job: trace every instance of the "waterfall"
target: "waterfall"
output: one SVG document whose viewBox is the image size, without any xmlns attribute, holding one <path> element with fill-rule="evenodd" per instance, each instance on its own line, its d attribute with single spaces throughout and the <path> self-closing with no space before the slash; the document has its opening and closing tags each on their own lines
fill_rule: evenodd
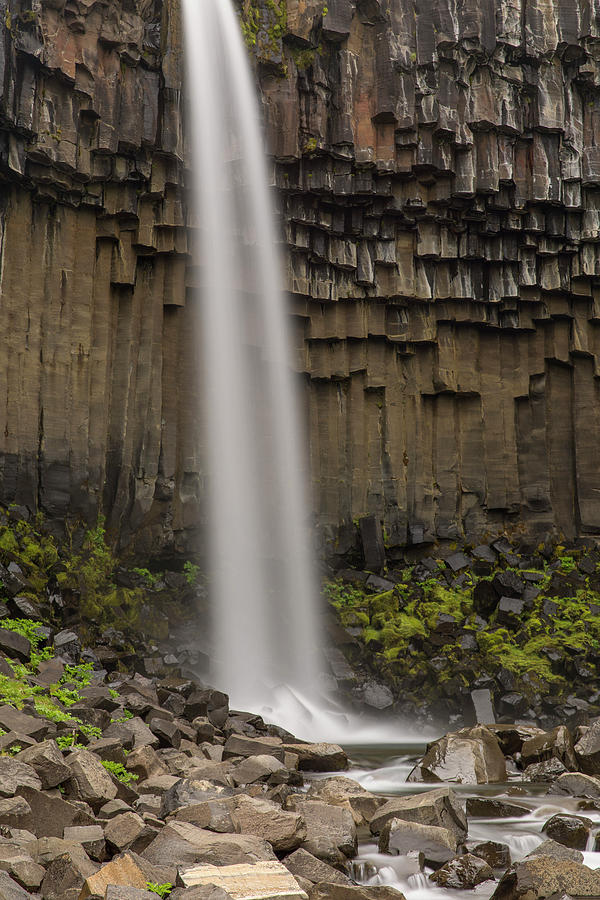
<svg viewBox="0 0 600 900">
<path fill-rule="evenodd" d="M 283 291 L 255 86 L 232 0 L 183 0 L 183 22 L 192 200 L 198 243 L 194 261 L 199 266 L 201 312 L 198 345 L 201 362 L 208 479 L 211 601 L 213 613 L 214 684 L 230 693 L 232 705 L 257 712 L 273 707 L 273 698 L 288 693 L 310 703 L 318 691 L 317 638 L 317 587 L 308 541 L 308 509 L 305 496 L 303 435 L 300 426 L 286 300 Z"/>
</svg>

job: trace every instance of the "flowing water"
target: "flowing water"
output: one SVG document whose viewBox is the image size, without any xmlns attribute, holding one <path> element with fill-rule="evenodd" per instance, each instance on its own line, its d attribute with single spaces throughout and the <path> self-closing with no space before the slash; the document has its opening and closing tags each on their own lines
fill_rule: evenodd
<svg viewBox="0 0 600 900">
<path fill-rule="evenodd" d="M 305 697 L 315 697 L 318 683 L 317 640 L 317 590 L 308 543 L 308 518 L 304 480 L 303 436 L 298 423 L 298 400 L 290 363 L 292 357 L 285 297 L 282 291 L 274 218 L 269 195 L 264 144 L 260 126 L 255 84 L 231 0 L 183 0 L 183 22 L 193 219 L 197 225 L 201 316 L 198 344 L 201 361 L 209 507 L 208 518 L 213 643 L 211 650 L 214 683 L 229 692 L 234 706 L 258 711 L 267 708 L 275 719 L 279 695 L 287 706 L 291 694 L 301 708 Z"/>
<path fill-rule="evenodd" d="M 516 779 L 504 785 L 450 785 L 464 801 L 469 797 L 492 797 L 505 800 L 528 808 L 530 812 L 521 818 L 470 818 L 467 842 L 472 845 L 486 841 L 495 841 L 509 845 L 512 861 L 518 861 L 537 847 L 545 838 L 541 828 L 549 818 L 559 812 L 584 815 L 594 823 L 588 850 L 584 852 L 584 863 L 592 868 L 600 868 L 600 852 L 592 852 L 596 835 L 600 830 L 600 810 L 579 808 L 580 799 L 548 794 L 548 785 L 527 784 Z M 369 835 L 363 835 L 355 865 L 355 877 L 360 881 L 369 884 L 388 884 L 402 891 L 407 900 L 489 900 L 498 882 L 488 881 L 471 890 L 442 889 L 429 880 L 430 868 L 421 873 L 411 874 L 407 869 L 408 858 L 379 853 L 377 845 Z M 354 765 L 347 774 L 371 792 L 389 797 L 429 790 L 441 785 L 406 783 L 406 777 L 425 750 L 425 744 L 415 741 L 394 746 L 373 744 L 346 747 Z"/>
</svg>

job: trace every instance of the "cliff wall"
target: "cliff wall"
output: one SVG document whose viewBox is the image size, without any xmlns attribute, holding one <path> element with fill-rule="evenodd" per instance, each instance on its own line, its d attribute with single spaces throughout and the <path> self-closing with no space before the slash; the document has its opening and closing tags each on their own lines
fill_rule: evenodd
<svg viewBox="0 0 600 900">
<path fill-rule="evenodd" d="M 369 512 L 382 519 L 390 545 L 477 536 L 507 528 L 571 536 L 600 532 L 600 412 L 598 371 L 600 295 L 600 1 L 586 0 L 326 0 L 242 0 L 243 29 L 256 61 L 274 166 L 298 356 L 309 422 L 315 510 L 325 536 Z M 144 548 L 182 545 L 198 524 L 202 479 L 193 334 L 194 303 L 186 302 L 186 282 L 191 285 L 184 189 L 180 28 L 175 0 L 4 0 L 0 25 L 0 248 L 0 500 L 42 509 L 51 516 L 82 515 L 91 519 L 102 509 L 125 543 L 137 534 Z"/>
</svg>

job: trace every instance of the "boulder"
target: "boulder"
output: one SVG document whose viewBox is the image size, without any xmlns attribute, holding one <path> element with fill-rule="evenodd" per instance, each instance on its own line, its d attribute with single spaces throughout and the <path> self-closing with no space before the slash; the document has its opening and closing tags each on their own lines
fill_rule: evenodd
<svg viewBox="0 0 600 900">
<path fill-rule="evenodd" d="M 529 853 L 526 858 L 532 858 L 540 856 L 545 857 L 550 857 L 557 860 L 568 860 L 580 863 L 584 861 L 583 853 L 578 850 L 568 848 L 561 844 L 551 839 L 547 839 L 540 844 Z"/>
<path fill-rule="evenodd" d="M 87 803 L 94 808 L 98 808 L 107 801 L 113 799 L 117 796 L 118 790 L 111 779 L 109 774 L 102 764 L 99 758 L 85 749 L 73 751 L 65 760 L 71 772 L 71 782 L 75 796 Z"/>
<path fill-rule="evenodd" d="M 394 853 L 404 856 L 413 851 L 423 853 L 426 861 L 435 865 L 446 862 L 455 856 L 459 848 L 459 841 L 456 834 L 443 827 L 421 824 L 395 818 L 388 821 L 381 831 L 379 842 L 379 852 Z"/>
<path fill-rule="evenodd" d="M 145 889 L 148 882 L 161 883 L 175 883 L 176 877 L 176 868 L 173 860 L 168 868 L 155 867 L 134 853 L 128 852 L 103 865 L 96 873 L 87 877 L 80 894 L 78 900 L 86 900 L 91 897 L 104 897 L 109 885 L 125 885 Z"/>
<path fill-rule="evenodd" d="M 257 755 L 250 756 L 232 769 L 231 775 L 236 785 L 245 785 L 254 783 L 258 781 L 265 781 L 271 777 L 274 773 L 283 773 L 288 772 L 281 761 L 270 755 Z"/>
<path fill-rule="evenodd" d="M 564 892 L 583 898 L 598 898 L 600 894 L 600 872 L 592 870 L 582 864 L 569 860 L 560 860 L 545 856 L 528 857 L 513 866 L 502 878 L 492 896 L 492 900 L 541 900 L 555 893 L 560 894 Z"/>
<path fill-rule="evenodd" d="M 169 865 L 175 861 L 178 866 L 190 866 L 200 863 L 208 863 L 218 865 L 228 865 L 274 859 L 275 857 L 270 845 L 265 841 L 253 835 L 219 834 L 199 828 L 187 822 L 169 821 L 140 856 L 156 865 Z"/>
<path fill-rule="evenodd" d="M 370 793 L 357 782 L 344 776 L 332 776 L 334 777 L 321 779 L 312 783 L 307 793 L 308 797 L 321 800 L 332 805 L 342 806 L 350 809 L 357 825 L 368 824 L 375 813 L 387 801 Z"/>
<path fill-rule="evenodd" d="M 466 802 L 466 812 L 468 817 L 499 818 L 518 818 L 530 814 L 531 810 L 527 807 L 522 806 L 504 801 L 485 797 L 477 797 L 475 798 L 468 798 Z"/>
<path fill-rule="evenodd" d="M 138 776 L 141 781 L 149 779 L 155 776 L 169 774 L 167 769 L 154 749 L 148 744 L 130 751 L 127 757 L 127 770 Z"/>
<path fill-rule="evenodd" d="M 110 818 L 104 828 L 104 838 L 113 852 L 120 853 L 132 848 L 136 853 L 141 853 L 152 840 L 155 834 L 153 830 L 149 828 L 142 818 L 133 811 L 128 811 Z"/>
<path fill-rule="evenodd" d="M 480 725 L 449 734 L 429 745 L 427 752 L 423 758 L 410 774 L 407 780 L 413 782 L 435 782 L 442 781 L 468 784 L 505 782 L 507 778 L 505 759 L 495 735 L 485 726 Z"/>
<path fill-rule="evenodd" d="M 343 884 L 352 884 L 348 876 L 319 859 L 303 848 L 299 848 L 282 860 L 283 863 L 294 876 L 302 878 L 313 883 L 324 882 Z"/>
<path fill-rule="evenodd" d="M 394 798 L 383 805 L 372 818 L 370 826 L 372 832 L 377 835 L 387 822 L 394 818 L 398 818 L 426 825 L 431 825 L 446 828 L 455 834 L 458 840 L 464 840 L 467 833 L 467 821 L 462 805 L 454 791 L 447 787 L 443 787 L 418 794 Z"/>
<path fill-rule="evenodd" d="M 57 857 L 51 862 L 46 871 L 41 887 L 41 893 L 45 900 L 79 900 L 80 895 L 86 879 L 97 871 L 98 866 L 89 859 L 87 861 L 80 856 L 71 854 L 67 852 Z"/>
<path fill-rule="evenodd" d="M 284 751 L 295 753 L 298 757 L 298 770 L 303 771 L 328 772 L 344 770 L 348 768 L 348 757 L 344 750 L 338 745 L 326 743 L 305 744 L 301 743 L 284 743 L 282 746 Z"/>
<path fill-rule="evenodd" d="M 120 885 L 109 885 L 104 896 L 104 900 L 156 900 L 157 894 L 140 888 Z"/>
<path fill-rule="evenodd" d="M 592 799 L 596 799 L 600 798 L 600 778 L 576 772 L 569 772 L 559 776 L 552 785 L 551 792 L 557 793 L 567 794 L 578 797 L 584 797 Z"/>
<path fill-rule="evenodd" d="M 567 847 L 579 850 L 585 850 L 587 845 L 593 823 L 590 819 L 583 817 L 564 814 L 556 814 L 546 821 L 541 831 L 551 839 Z"/>
<path fill-rule="evenodd" d="M 0 727 L 7 732 L 15 732 L 26 735 L 37 741 L 42 740 L 46 737 L 49 732 L 56 733 L 56 727 L 50 722 L 43 718 L 29 715 L 8 705 L 0 706 Z"/>
<path fill-rule="evenodd" d="M 558 758 L 553 758 L 549 760 L 527 766 L 523 773 L 523 780 L 535 783 L 553 783 L 562 774 L 568 771 L 564 764 Z"/>
<path fill-rule="evenodd" d="M 357 833 L 352 812 L 343 808 L 329 805 L 320 801 L 299 799 L 299 795 L 288 798 L 287 806 L 300 814 L 306 825 L 306 838 L 301 846 L 318 858 L 333 865 L 343 864 L 347 857 L 355 856 L 357 849 Z"/>
<path fill-rule="evenodd" d="M 499 870 L 504 871 L 510 866 L 511 862 L 510 848 L 506 844 L 493 841 L 485 841 L 469 847 L 469 852 L 474 855 L 482 859 L 494 870 Z"/>
<path fill-rule="evenodd" d="M 576 744 L 574 750 L 578 764 L 578 768 L 584 773 L 590 775 L 600 775 L 600 719 L 592 724 L 579 739 Z"/>
<path fill-rule="evenodd" d="M 71 770 L 64 761 L 63 756 L 55 740 L 47 740 L 25 749 L 18 753 L 16 759 L 32 767 L 40 780 L 42 789 L 49 789 L 65 782 L 71 777 Z"/>
<path fill-rule="evenodd" d="M 466 853 L 447 862 L 435 872 L 429 876 L 431 880 L 442 887 L 460 889 L 470 889 L 494 877 L 493 869 L 482 859 L 470 853 Z"/>
<path fill-rule="evenodd" d="M 11 658 L 15 658 L 22 662 L 28 662 L 31 655 L 31 643 L 26 637 L 12 630 L 6 628 L 0 627 L 0 650 Z"/>
<path fill-rule="evenodd" d="M 106 853 L 106 848 L 103 830 L 100 825 L 89 825 L 87 826 L 69 826 L 64 829 L 64 840 L 68 842 L 75 842 L 81 845 L 87 854 L 93 859 L 99 862 L 105 861 Z"/>
<path fill-rule="evenodd" d="M 307 838 L 307 827 L 302 817 L 296 813 L 284 811 L 274 803 L 245 795 L 240 795 L 235 801 L 235 805 L 230 813 L 235 832 L 243 834 L 252 834 L 267 841 L 277 853 L 289 852 L 299 847 Z"/>
<path fill-rule="evenodd" d="M 33 768 L 22 761 L 9 757 L 0 757 L 0 796 L 5 798 L 12 797 L 24 787 L 29 787 L 37 790 L 41 790 L 42 784 L 40 779 Z"/>
<path fill-rule="evenodd" d="M 20 794 L 30 807 L 29 813 L 20 817 L 18 827 L 29 830 L 39 838 L 46 837 L 55 837 L 62 838 L 65 827 L 73 825 L 90 825 L 95 824 L 94 818 L 86 811 L 58 797 L 54 797 L 44 792 L 28 787 L 24 787 L 19 790 Z"/>
<path fill-rule="evenodd" d="M 307 900 L 307 894 L 302 891 L 293 875 L 279 861 L 264 861 L 260 862 L 221 866 L 206 864 L 193 867 L 180 872 L 181 882 L 187 887 L 204 886 L 213 886 L 223 889 L 227 894 L 237 898 L 271 900 L 286 898 L 290 900 Z"/>
<path fill-rule="evenodd" d="M 553 758 L 559 759 L 568 769 L 572 770 L 576 768 L 576 762 L 572 739 L 569 730 L 564 726 L 559 726 L 551 731 L 531 738 L 523 743 L 521 753 L 523 766 L 543 762 Z"/>
<path fill-rule="evenodd" d="M 344 885 L 326 882 L 315 884 L 309 895 L 309 900 L 405 900 L 404 894 L 396 889 L 388 885 Z"/>
<path fill-rule="evenodd" d="M 235 733 L 229 736 L 226 741 L 223 748 L 223 759 L 227 759 L 236 757 L 263 756 L 271 756 L 283 763 L 285 750 L 284 752 L 282 739 L 278 737 L 265 735 L 259 738 L 255 738 Z"/>
<path fill-rule="evenodd" d="M 188 806 L 181 807 L 172 814 L 172 818 L 178 821 L 185 821 L 202 828 L 221 833 L 232 833 L 236 831 L 231 815 L 236 803 L 236 798 L 222 798 L 224 799 L 211 800 L 192 804 Z"/>
<path fill-rule="evenodd" d="M 30 893 L 24 889 L 15 881 L 11 878 L 7 872 L 0 871 L 0 900 L 29 900 L 30 896 Z"/>
</svg>

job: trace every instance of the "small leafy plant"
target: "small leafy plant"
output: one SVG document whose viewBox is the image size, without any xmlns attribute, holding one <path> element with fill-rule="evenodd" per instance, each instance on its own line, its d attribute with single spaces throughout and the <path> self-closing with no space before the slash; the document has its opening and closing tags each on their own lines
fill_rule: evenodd
<svg viewBox="0 0 600 900">
<path fill-rule="evenodd" d="M 146 889 L 151 892 L 157 895 L 161 898 L 167 898 L 171 893 L 173 889 L 173 885 L 170 883 L 165 883 L 161 884 L 150 882 L 146 882 Z"/>
<path fill-rule="evenodd" d="M 138 781 L 139 776 L 130 772 L 120 763 L 108 760 L 102 760 L 102 764 L 105 769 L 114 776 L 122 783 L 126 785 L 133 781 Z"/>
</svg>

